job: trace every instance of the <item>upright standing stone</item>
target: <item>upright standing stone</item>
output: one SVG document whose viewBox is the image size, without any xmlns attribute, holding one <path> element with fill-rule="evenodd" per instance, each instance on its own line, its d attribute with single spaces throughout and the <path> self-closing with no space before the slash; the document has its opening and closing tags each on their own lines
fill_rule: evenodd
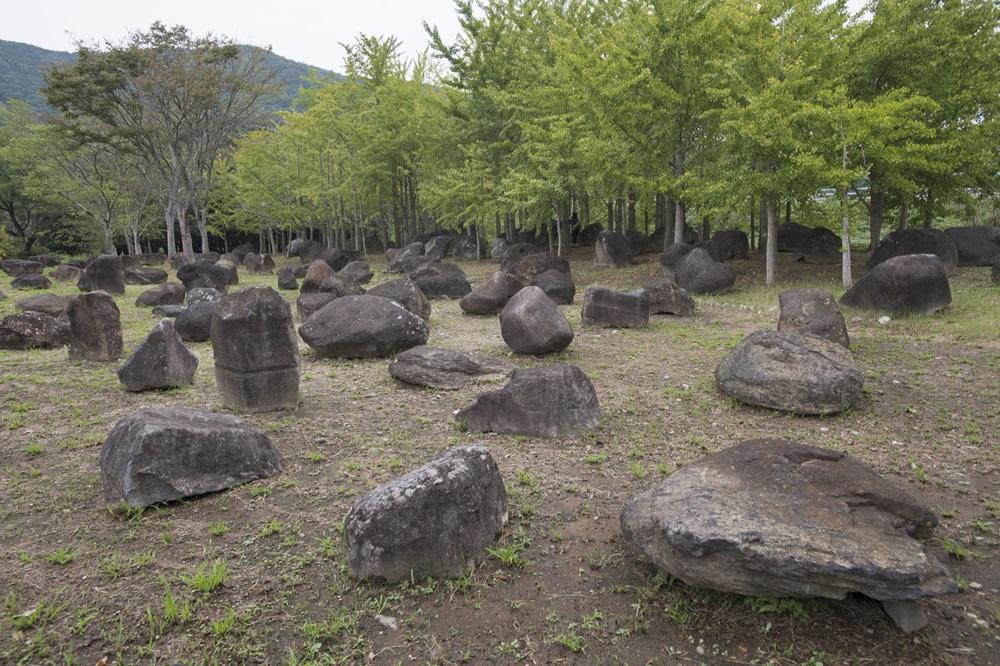
<svg viewBox="0 0 1000 666">
<path fill-rule="evenodd" d="M 646 291 L 642 289 L 624 292 L 602 287 L 592 286 L 586 290 L 581 313 L 582 324 L 590 326 L 611 327 L 645 327 L 649 320 L 650 300 Z"/>
<path fill-rule="evenodd" d="M 76 360 L 101 361 L 110 361 L 119 359 L 123 351 L 122 329 L 119 310 L 113 299 L 107 292 L 96 291 L 74 297 L 66 310 L 70 324 L 70 343 L 69 358 Z"/>
<path fill-rule="evenodd" d="M 777 331 L 788 331 L 815 335 L 849 348 L 849 338 L 845 321 L 832 294 L 820 289 L 790 289 L 780 293 L 779 298 L 780 311 Z"/>
<path fill-rule="evenodd" d="M 529 286 L 518 291 L 509 301 L 500 313 L 501 335 L 507 345 L 514 351 L 521 354 L 544 354 L 562 351 L 572 342 L 574 334 L 568 321 L 555 304 L 539 287 Z"/>
<path fill-rule="evenodd" d="M 226 297 L 213 317 L 211 324 L 211 337 L 215 359 L 216 377 L 223 404 L 230 409 L 253 412 L 295 408 L 298 402 L 299 390 L 299 361 L 291 310 L 287 301 L 270 287 L 249 287 Z"/>
<path fill-rule="evenodd" d="M 622 234 L 603 230 L 598 236 L 595 246 L 595 266 L 614 266 L 618 267 L 627 266 L 632 263 L 632 248 L 628 238 Z"/>
<path fill-rule="evenodd" d="M 88 263 L 78 283 L 78 288 L 84 291 L 103 291 L 109 294 L 123 294 L 125 290 L 124 273 L 121 260 L 117 255 L 105 254 L 96 257 Z"/>
</svg>

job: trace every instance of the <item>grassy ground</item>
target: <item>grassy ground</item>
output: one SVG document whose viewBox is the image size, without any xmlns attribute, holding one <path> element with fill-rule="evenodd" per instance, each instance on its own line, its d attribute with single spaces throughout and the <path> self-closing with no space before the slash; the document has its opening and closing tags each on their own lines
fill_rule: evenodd
<svg viewBox="0 0 1000 666">
<path fill-rule="evenodd" d="M 736 262 L 738 289 L 722 297 L 700 298 L 693 318 L 656 317 L 647 329 L 615 331 L 581 328 L 578 305 L 563 307 L 578 336 L 558 360 L 581 365 L 594 380 L 604 412 L 601 428 L 583 437 L 553 440 L 461 433 L 450 414 L 499 381 L 487 381 L 452 393 L 421 390 L 394 383 L 384 361 L 321 360 L 303 345 L 302 401 L 299 410 L 250 416 L 246 420 L 267 432 L 283 455 L 287 470 L 275 478 L 132 515 L 112 515 L 103 505 L 98 467 L 100 445 L 117 420 L 141 407 L 168 404 L 218 409 L 210 343 L 189 345 L 202 361 L 193 387 L 162 393 L 126 394 L 117 383 L 114 364 L 70 363 L 65 349 L 0 354 L 0 663 L 23 664 L 166 664 L 491 663 L 1000 664 L 1000 435 L 1000 289 L 989 285 L 988 269 L 960 269 L 952 284 L 955 304 L 941 313 L 878 324 L 871 313 L 845 312 L 856 358 L 866 375 L 864 398 L 853 410 L 833 418 L 804 418 L 739 406 L 715 393 L 711 374 L 720 357 L 748 332 L 776 325 L 778 291 L 763 288 L 761 261 Z M 956 571 L 963 593 L 924 602 L 931 625 L 918 635 L 902 635 L 869 599 L 780 601 L 725 595 L 687 586 L 657 571 L 625 546 L 617 523 L 625 501 L 688 462 L 742 440 L 775 435 L 850 452 L 936 509 L 943 521 L 929 549 Z M 415 580 L 400 586 L 356 585 L 348 575 L 341 538 L 342 519 L 354 497 L 455 445 L 479 441 L 491 448 L 509 487 L 513 517 L 492 556 L 472 576 L 456 581 Z M 502 356 L 524 366 L 554 360 L 509 357 L 496 318 L 463 316 L 456 302 L 434 301 L 429 344 Z M 658 274 L 654 255 L 630 269 L 594 269 L 588 250 L 572 255 L 579 304 L 587 284 L 633 288 Z M 780 264 L 780 287 L 821 286 L 838 294 L 839 268 Z M 142 287 L 129 287 L 120 303 L 128 352 L 156 321 L 149 311 L 132 305 Z M 15 311 L 9 277 L 3 276 L 0 316 Z M 474 283 L 487 277 L 493 264 L 462 264 Z M 274 276 L 243 276 L 243 284 L 275 284 Z M 375 259 L 376 281 L 388 279 Z"/>
</svg>

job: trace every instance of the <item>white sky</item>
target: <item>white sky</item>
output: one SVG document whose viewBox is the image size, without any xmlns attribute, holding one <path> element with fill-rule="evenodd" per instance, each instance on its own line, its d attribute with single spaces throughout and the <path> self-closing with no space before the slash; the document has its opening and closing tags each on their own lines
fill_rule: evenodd
<svg viewBox="0 0 1000 666">
<path fill-rule="evenodd" d="M 0 39 L 28 43 L 54 50 L 72 51 L 78 38 L 86 41 L 121 40 L 131 31 L 146 28 L 157 19 L 168 25 L 184 24 L 198 36 L 208 32 L 229 37 L 239 42 L 271 47 L 277 55 L 326 69 L 343 72 L 343 54 L 340 43 L 350 43 L 358 33 L 395 36 L 402 40 L 404 52 L 411 57 L 422 51 L 428 41 L 421 21 L 438 26 L 447 42 L 451 42 L 458 29 L 452 0 L 244 0 L 99 0 L 95 2 L 67 0 L 4 0 L 6 6 L 0 18 Z"/>
</svg>

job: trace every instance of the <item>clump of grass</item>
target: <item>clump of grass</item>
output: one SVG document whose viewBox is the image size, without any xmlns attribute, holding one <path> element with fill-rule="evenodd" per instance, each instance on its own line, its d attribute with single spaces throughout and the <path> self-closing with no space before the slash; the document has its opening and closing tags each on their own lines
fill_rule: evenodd
<svg viewBox="0 0 1000 666">
<path fill-rule="evenodd" d="M 203 563 L 198 566 L 193 575 L 181 575 L 182 582 L 194 591 L 204 594 L 208 594 L 224 584 L 228 576 L 228 570 L 227 563 L 223 560 L 216 560 L 211 563 Z"/>
</svg>

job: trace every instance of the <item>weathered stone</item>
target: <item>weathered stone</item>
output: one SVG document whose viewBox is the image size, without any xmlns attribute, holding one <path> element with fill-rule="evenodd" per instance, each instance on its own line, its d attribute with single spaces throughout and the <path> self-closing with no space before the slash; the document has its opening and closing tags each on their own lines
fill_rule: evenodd
<svg viewBox="0 0 1000 666">
<path fill-rule="evenodd" d="M 642 289 L 625 292 L 597 286 L 591 286 L 586 290 L 581 313 L 582 324 L 589 326 L 631 328 L 648 326 L 650 304 L 649 297 L 646 291 Z"/>
<path fill-rule="evenodd" d="M 23 274 L 13 279 L 11 286 L 13 289 L 22 290 L 34 289 L 39 290 L 48 289 L 52 286 L 50 281 L 44 276 L 40 274 Z"/>
<path fill-rule="evenodd" d="M 374 275 L 370 268 L 368 263 L 364 261 L 353 261 L 345 265 L 336 275 L 345 281 L 359 286 L 370 282 Z"/>
<path fill-rule="evenodd" d="M 664 276 L 647 283 L 644 287 L 648 294 L 650 302 L 650 314 L 669 314 L 681 316 L 689 316 L 693 314 L 695 305 L 693 298 L 671 278 Z"/>
<path fill-rule="evenodd" d="M 238 258 L 227 255 L 218 260 L 215 264 L 216 267 L 225 271 L 225 280 L 227 286 L 239 285 L 238 267 L 240 266 Z"/>
<path fill-rule="evenodd" d="M 134 392 L 169 388 L 190 385 L 198 366 L 198 359 L 185 346 L 175 330 L 173 323 L 170 319 L 162 319 L 151 331 L 144 340 L 133 352 L 117 372 L 118 378 L 126 390 Z"/>
<path fill-rule="evenodd" d="M 515 274 L 526 282 L 530 282 L 539 275 L 550 270 L 558 270 L 570 277 L 571 273 L 569 262 L 565 258 L 557 256 L 549 252 L 537 252 L 523 257 L 517 261 L 505 260 L 501 266 L 501 270 Z"/>
<path fill-rule="evenodd" d="M 333 248 L 324 249 L 316 258 L 316 260 L 321 260 L 327 263 L 334 272 L 339 271 L 346 267 L 351 260 L 348 254 L 341 249 Z"/>
<path fill-rule="evenodd" d="M 885 311 L 891 314 L 906 312 L 917 314 L 930 314 L 951 304 L 950 286 L 944 265 L 936 255 L 922 254 L 897 256 L 880 263 L 861 277 L 840 299 L 841 305 L 870 310 Z"/>
<path fill-rule="evenodd" d="M 618 267 L 627 266 L 632 263 L 633 252 L 628 237 L 622 234 L 604 230 L 599 233 L 595 246 L 595 258 L 594 265 L 599 266 L 613 266 Z"/>
<path fill-rule="evenodd" d="M 240 411 L 257 412 L 281 409 L 294 409 L 298 404 L 300 376 L 298 350 L 289 304 L 278 292 L 268 287 L 248 287 L 227 296 L 219 306 L 211 321 L 211 334 L 215 363 L 216 380 L 223 406 Z"/>
<path fill-rule="evenodd" d="M 531 282 L 532 286 L 535 286 L 541 289 L 558 305 L 565 305 L 572 304 L 575 297 L 575 285 L 572 279 L 568 274 L 558 270 L 552 269 L 536 275 Z"/>
<path fill-rule="evenodd" d="M 295 290 L 300 289 L 294 273 L 294 269 L 289 266 L 284 266 L 278 271 L 277 282 L 278 288 L 282 290 Z"/>
<path fill-rule="evenodd" d="M 101 449 L 100 464 L 105 500 L 110 503 L 125 502 L 132 506 L 140 507 L 218 491 L 257 479 L 274 476 L 282 471 L 281 458 L 266 435 L 233 416 L 186 408 L 142 409 L 120 420 L 112 430 Z"/>
<path fill-rule="evenodd" d="M 508 384 L 501 390 L 481 394 L 472 405 L 456 412 L 455 419 L 471 432 L 489 432 L 536 437 L 551 437 L 570 436 L 599 426 L 600 410 L 596 393 L 588 376 L 579 366 L 558 364 L 526 369 L 515 369 Z"/>
<path fill-rule="evenodd" d="M 778 225 L 777 244 L 777 248 L 779 252 L 800 252 L 805 243 L 813 233 L 813 229 L 797 223 L 792 222 L 789 222 Z"/>
<path fill-rule="evenodd" d="M 491 246 L 490 254 L 491 260 L 498 263 L 503 261 L 510 247 L 510 243 L 503 237 L 497 237 L 494 241 Z"/>
<path fill-rule="evenodd" d="M 809 264 L 834 265 L 842 263 L 841 239 L 833 232 L 823 227 L 818 227 L 810 230 L 809 234 L 803 242 L 794 260 Z"/>
<path fill-rule="evenodd" d="M 483 446 L 474 445 L 453 448 L 419 468 L 365 494 L 352 505 L 345 520 L 347 559 L 352 573 L 358 580 L 377 579 L 390 583 L 428 577 L 442 578 L 457 577 L 475 569 L 476 561 L 484 556 L 484 549 L 493 542 L 507 520 L 507 497 L 502 477 L 492 456 Z"/>
<path fill-rule="evenodd" d="M 349 295 L 358 295 L 364 293 L 364 289 L 359 285 L 344 279 L 337 275 L 331 275 L 323 280 L 319 285 L 318 292 L 332 294 L 337 297 Z"/>
<path fill-rule="evenodd" d="M 505 249 L 503 255 L 500 259 L 502 271 L 509 272 L 515 267 L 520 260 L 527 256 L 546 251 L 541 247 L 531 243 L 518 242 L 518 243 L 509 244 Z"/>
<path fill-rule="evenodd" d="M 521 354 L 543 354 L 561 351 L 572 342 L 574 335 L 568 321 L 555 304 L 539 287 L 528 286 L 522 289 L 514 295 L 500 313 L 501 334 L 506 344 L 514 351 Z"/>
<path fill-rule="evenodd" d="M 230 254 L 235 255 L 241 263 L 244 261 L 247 256 L 256 252 L 256 247 L 251 243 L 245 242 L 239 244 L 230 250 Z"/>
<path fill-rule="evenodd" d="M 429 261 L 424 258 L 412 269 L 407 272 L 409 277 L 414 280 L 423 277 L 458 275 L 462 277 L 466 277 L 465 273 L 458 265 L 450 263 L 438 261 Z"/>
<path fill-rule="evenodd" d="M 193 306 L 199 303 L 221 303 L 224 297 L 224 293 L 216 289 L 209 287 L 196 287 L 187 291 L 185 297 L 185 304 L 189 306 Z"/>
<path fill-rule="evenodd" d="M 320 285 L 328 278 L 335 277 L 336 273 L 325 261 L 318 259 L 312 262 L 309 266 L 300 288 L 300 293 L 314 293 L 320 291 Z"/>
<path fill-rule="evenodd" d="M 666 572 L 692 585 L 738 594 L 769 597 L 818 597 L 841 599 L 854 592 L 882 601 L 910 600 L 957 591 L 949 573 L 917 539 L 929 537 L 938 521 L 931 511 L 860 462 L 843 453 L 781 440 L 754 440 L 738 444 L 683 467 L 656 486 L 632 499 L 621 513 L 621 526 L 626 540 Z"/>
<path fill-rule="evenodd" d="M 50 273 L 50 277 L 55 280 L 61 282 L 77 282 L 81 277 L 84 272 L 80 268 L 66 264 L 57 267 Z"/>
<path fill-rule="evenodd" d="M 462 298 L 459 305 L 463 311 L 470 314 L 485 315 L 498 314 L 514 294 L 524 287 L 524 282 L 516 276 L 502 271 L 496 271 L 486 281 L 474 288 Z"/>
<path fill-rule="evenodd" d="M 71 297 L 61 296 L 53 294 L 41 294 L 20 299 L 15 302 L 16 307 L 25 312 L 31 311 L 40 312 L 56 318 L 65 316 Z"/>
<path fill-rule="evenodd" d="M 378 296 L 397 302 L 413 314 L 427 321 L 431 313 L 431 305 L 418 286 L 408 276 L 380 284 L 367 291 L 367 295 Z"/>
<path fill-rule="evenodd" d="M 86 265 L 77 285 L 80 290 L 85 292 L 102 291 L 112 295 L 125 293 L 124 272 L 120 257 L 112 254 L 106 254 L 95 257 Z"/>
<path fill-rule="evenodd" d="M 720 391 L 745 404 L 781 410 L 804 415 L 824 415 L 838 413 L 850 407 L 860 396 L 863 384 L 863 375 L 856 365 L 849 351 L 840 345 L 813 335 L 779 331 L 759 331 L 749 335 L 721 360 L 715 372 L 716 385 Z"/>
<path fill-rule="evenodd" d="M 595 245 L 599 236 L 602 231 L 601 225 L 597 223 L 591 223 L 581 229 L 577 237 L 577 244 L 582 247 L 590 247 Z"/>
<path fill-rule="evenodd" d="M 315 241 L 298 238 L 289 243 L 286 253 L 288 257 L 299 257 L 304 264 L 308 264 L 315 260 L 325 249 L 321 243 Z"/>
<path fill-rule="evenodd" d="M 339 294 L 328 292 L 302 293 L 296 300 L 296 308 L 300 319 L 304 321 L 328 303 L 340 297 Z"/>
<path fill-rule="evenodd" d="M 123 351 L 122 328 L 119 309 L 110 294 L 102 291 L 93 291 L 72 298 L 67 309 L 71 332 L 69 356 L 72 360 L 109 361 L 120 359 Z"/>
<path fill-rule="evenodd" d="M 849 348 L 849 338 L 845 321 L 833 296 L 824 290 L 818 289 L 792 289 L 784 291 L 779 294 L 780 313 L 777 327 L 779 331 L 785 331 L 812 334 Z"/>
<path fill-rule="evenodd" d="M 425 344 L 429 335 L 429 330 L 424 320 L 410 312 L 397 302 L 382 297 L 365 294 L 360 296 L 345 296 L 328 303 L 306 320 L 299 330 L 300 335 L 307 344 L 321 354 L 326 356 L 346 358 L 362 358 L 385 357 L 415 346 Z"/>
<path fill-rule="evenodd" d="M 195 342 L 203 342 L 210 339 L 211 321 L 219 306 L 218 302 L 201 301 L 187 307 L 175 320 L 175 328 L 177 332 L 184 341 Z"/>
<path fill-rule="evenodd" d="M 70 335 L 69 323 L 39 312 L 28 311 L 19 314 L 6 316 L 0 322 L 0 349 L 11 349 L 20 350 L 38 348 L 54 348 L 69 345 Z"/>
<path fill-rule="evenodd" d="M 424 243 L 415 242 L 407 245 L 403 248 L 389 253 L 387 250 L 387 272 L 407 272 L 413 268 L 418 262 L 423 261 Z"/>
<path fill-rule="evenodd" d="M 227 292 L 232 277 L 230 271 L 226 268 L 215 263 L 204 261 L 197 261 L 181 266 L 177 271 L 177 277 L 184 285 L 185 289 L 189 291 L 195 288 L 212 288 L 222 293 Z"/>
<path fill-rule="evenodd" d="M 956 245 L 959 266 L 989 266 L 996 260 L 1000 259 L 1000 227 L 994 226 L 964 226 L 947 228 L 944 232 Z"/>
<path fill-rule="evenodd" d="M 898 600 L 887 600 L 882 600 L 882 606 L 886 613 L 904 633 L 912 633 L 925 627 L 928 623 L 927 617 L 917 601 L 908 599 Z"/>
<path fill-rule="evenodd" d="M 263 257 L 252 251 L 247 253 L 243 256 L 242 263 L 243 267 L 251 274 L 259 274 L 263 272 Z"/>
<path fill-rule="evenodd" d="M 445 257 L 452 242 L 452 237 L 445 235 L 433 237 L 424 244 L 424 256 L 433 261 L 439 261 Z"/>
<path fill-rule="evenodd" d="M 58 266 L 60 263 L 60 259 L 57 255 L 44 254 L 42 255 L 34 255 L 28 258 L 29 260 L 37 262 L 46 268 Z"/>
<path fill-rule="evenodd" d="M 141 267 L 137 268 L 129 268 L 124 271 L 124 279 L 126 284 L 135 285 L 148 285 L 161 284 L 167 281 L 168 275 L 165 270 L 149 267 Z"/>
<path fill-rule="evenodd" d="M 414 282 L 428 299 L 444 298 L 453 299 L 460 299 L 472 291 L 471 283 L 462 275 L 457 273 L 451 273 L 444 275 L 436 275 L 414 278 Z"/>
<path fill-rule="evenodd" d="M 674 273 L 677 284 L 689 292 L 696 294 L 708 294 L 724 292 L 731 288 L 735 282 L 736 277 L 734 271 L 728 266 L 718 261 L 713 260 L 705 249 L 696 247 L 691 250 L 677 265 Z"/>
<path fill-rule="evenodd" d="M 176 283 L 166 283 L 151 288 L 145 291 L 136 298 L 135 305 L 138 306 L 154 307 L 158 305 L 181 305 L 184 303 L 186 294 L 183 285 Z"/>
<path fill-rule="evenodd" d="M 0 262 L 0 269 L 11 277 L 17 277 L 25 275 L 38 274 L 42 274 L 44 267 L 41 262 L 27 260 L 7 259 Z"/>
<path fill-rule="evenodd" d="M 672 275 L 676 269 L 678 264 L 694 249 L 693 245 L 685 243 L 676 243 L 667 247 L 661 256 L 660 262 L 666 274 Z"/>
<path fill-rule="evenodd" d="M 470 381 L 474 376 L 507 372 L 513 367 L 499 361 L 477 358 L 455 351 L 421 345 L 401 352 L 389 366 L 389 373 L 404 383 L 434 388 L 451 390 L 460 388 Z"/>
<path fill-rule="evenodd" d="M 716 248 L 719 255 L 719 260 L 725 261 L 733 259 L 747 259 L 749 256 L 749 239 L 746 233 L 741 230 L 732 229 L 718 232 L 712 236 L 712 243 Z"/>
<path fill-rule="evenodd" d="M 469 260 L 475 260 L 485 258 L 488 248 L 484 239 L 480 236 L 461 235 L 453 241 L 450 247 L 450 251 L 452 255 L 460 259 Z"/>
<path fill-rule="evenodd" d="M 261 260 L 259 272 L 264 273 L 273 273 L 276 268 L 276 265 L 274 260 L 270 254 L 265 254 L 261 256 Z"/>
<path fill-rule="evenodd" d="M 934 254 L 943 262 L 947 275 L 953 275 L 958 262 L 958 250 L 952 238 L 942 231 L 933 229 L 905 229 L 891 232 L 879 242 L 866 264 L 866 268 L 870 270 L 881 263 L 892 257 L 913 254 Z"/>
<path fill-rule="evenodd" d="M 174 319 L 186 310 L 186 306 L 180 305 L 167 304 L 165 305 L 157 305 L 152 307 L 152 314 L 156 316 Z"/>
</svg>

